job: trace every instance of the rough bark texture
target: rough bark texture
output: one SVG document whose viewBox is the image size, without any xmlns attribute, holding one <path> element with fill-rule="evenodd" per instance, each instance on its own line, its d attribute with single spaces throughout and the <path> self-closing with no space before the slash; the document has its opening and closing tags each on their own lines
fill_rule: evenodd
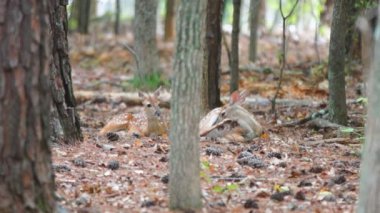
<svg viewBox="0 0 380 213">
<path fill-rule="evenodd" d="M 233 25 L 231 41 L 231 70 L 230 89 L 230 93 L 231 93 L 239 89 L 239 43 L 240 23 L 240 18 L 241 0 L 233 0 Z"/>
<path fill-rule="evenodd" d="M 249 56 L 249 60 L 253 62 L 256 60 L 257 56 L 257 46 L 259 19 L 259 13 L 261 6 L 261 0 L 251 0 L 250 5 L 249 15 L 250 33 L 250 37 Z"/>
<path fill-rule="evenodd" d="M 165 21 L 165 25 L 164 40 L 167 41 L 172 41 L 174 37 L 175 31 L 174 32 L 175 22 L 175 16 L 176 0 L 166 0 L 166 10 Z"/>
<path fill-rule="evenodd" d="M 205 52 L 203 64 L 203 76 L 202 93 L 204 109 L 205 112 L 222 105 L 220 98 L 220 76 L 221 46 L 222 36 L 221 25 L 223 14 L 223 0 L 216 0 L 214 1 L 208 1 L 207 7 L 206 30 L 206 38 Z"/>
<path fill-rule="evenodd" d="M 207 1 L 199 0 L 193 0 L 191 1 L 181 1 L 177 21 L 177 35 L 176 52 L 174 66 L 175 73 L 172 86 L 171 119 L 170 139 L 172 143 L 170 154 L 170 180 L 169 184 L 170 208 L 174 209 L 189 210 L 193 210 L 201 208 L 200 170 L 199 135 L 199 131 L 201 91 L 201 81 L 204 40 L 204 34 L 201 30 L 204 28 L 205 20 L 201 18 L 205 16 Z"/>
<path fill-rule="evenodd" d="M 89 22 L 90 18 L 91 0 L 77 0 L 75 1 L 79 1 L 78 6 L 78 11 L 76 12 L 77 16 L 78 26 L 78 32 L 84 34 L 88 34 Z"/>
<path fill-rule="evenodd" d="M 50 92 L 48 82 L 51 47 L 49 35 L 49 25 L 48 0 L 26 0 L 22 1 L 10 0 L 1 0 L 0 5 L 0 212 L 53 212 L 55 204 L 54 197 L 54 183 L 51 165 L 51 154 L 48 145 L 48 139 L 50 135 L 49 122 Z"/>
<path fill-rule="evenodd" d="M 350 1 L 344 0 L 335 0 L 334 8 L 333 13 L 333 18 L 331 28 L 330 42 L 329 53 L 328 76 L 329 84 L 329 112 L 331 121 L 340 124 L 345 125 L 347 122 L 347 108 L 346 104 L 345 81 L 345 40 L 347 32 L 348 18 L 348 12 Z"/>
<path fill-rule="evenodd" d="M 358 212 L 360 213 L 371 212 L 377 212 L 380 208 L 380 204 L 379 200 L 380 196 L 380 145 L 380 106 L 380 60 L 373 60 L 373 68 L 370 74 L 369 83 L 369 97 L 368 112 L 366 130 L 366 139 L 364 147 L 363 158 L 361 165 L 360 178 L 360 188 Z M 375 36 L 375 58 L 380 59 L 380 34 L 376 33 Z M 380 29 L 380 17 L 377 23 L 377 28 Z"/>
<path fill-rule="evenodd" d="M 120 4 L 120 0 L 115 0 L 116 9 L 115 14 L 115 22 L 114 31 L 115 35 L 118 35 L 120 32 L 120 19 L 121 11 Z"/>
<path fill-rule="evenodd" d="M 80 121 L 79 116 L 75 108 L 76 104 L 72 86 L 71 73 L 71 69 L 68 52 L 69 54 L 67 35 L 68 30 L 66 6 L 67 2 L 59 0 L 50 0 L 50 17 L 52 33 L 53 53 L 53 62 L 50 68 L 50 81 L 51 91 L 53 99 L 53 103 L 57 110 L 60 123 L 62 127 L 64 135 L 63 140 L 67 143 L 74 143 L 83 139 L 80 127 Z M 58 128 L 55 124 L 52 128 Z"/>
<path fill-rule="evenodd" d="M 159 61 L 157 48 L 156 43 L 156 18 L 158 2 L 157 0 L 139 0 L 135 2 L 135 10 L 134 27 L 135 49 L 139 62 L 139 67 L 136 71 L 136 76 L 143 79 L 154 73 L 159 71 Z"/>
</svg>

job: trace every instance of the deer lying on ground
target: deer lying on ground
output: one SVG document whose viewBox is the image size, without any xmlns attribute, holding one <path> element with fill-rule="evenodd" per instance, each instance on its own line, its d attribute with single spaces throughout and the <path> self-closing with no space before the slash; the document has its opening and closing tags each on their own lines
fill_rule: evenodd
<svg viewBox="0 0 380 213">
<path fill-rule="evenodd" d="M 228 140 L 247 142 L 251 141 L 252 139 L 261 135 L 263 131 L 262 127 L 255 119 L 253 115 L 240 105 L 245 101 L 246 95 L 248 94 L 244 91 L 240 93 L 237 91 L 231 94 L 229 103 L 225 106 L 217 108 L 211 111 L 201 120 L 200 125 L 200 137 L 219 138 L 224 138 Z"/>
<path fill-rule="evenodd" d="M 263 130 L 261 125 L 256 121 L 252 114 L 241 106 L 245 99 L 247 94 L 244 92 L 234 92 L 230 98 L 229 104 L 223 107 L 217 108 L 208 113 L 200 122 L 200 137 L 220 138 L 224 138 L 228 140 L 249 142 L 254 138 L 260 136 Z M 113 132 L 124 130 L 131 134 L 135 134 L 143 136 L 160 136 L 168 133 L 168 123 L 161 113 L 159 106 L 159 101 L 160 89 L 157 89 L 152 95 L 139 92 L 139 97 L 143 99 L 144 113 L 133 114 L 131 113 L 124 113 L 113 118 L 100 130 L 99 134 L 102 135 Z"/>
<path fill-rule="evenodd" d="M 128 133 L 143 136 L 160 136 L 167 133 L 167 127 L 165 119 L 164 119 L 159 106 L 160 87 L 152 94 L 147 94 L 140 92 L 138 93 L 139 97 L 143 99 L 142 103 L 144 108 L 144 113 L 139 113 L 135 114 L 129 113 L 125 113 L 112 118 L 100 131 L 99 134 L 102 135 L 106 134 L 110 132 L 115 132 L 123 130 L 127 130 Z"/>
</svg>

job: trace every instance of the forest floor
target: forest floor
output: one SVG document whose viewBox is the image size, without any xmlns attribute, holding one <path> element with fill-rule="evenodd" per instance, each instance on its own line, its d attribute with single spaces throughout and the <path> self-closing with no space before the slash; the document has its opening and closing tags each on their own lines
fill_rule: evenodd
<svg viewBox="0 0 380 213">
<path fill-rule="evenodd" d="M 326 107 L 328 97 L 326 75 L 326 62 L 318 63 L 313 44 L 300 40 L 290 39 L 288 49 L 288 66 L 284 76 L 284 83 L 280 93 L 281 104 L 277 106 L 278 118 L 275 120 L 270 112 L 270 104 L 267 100 L 273 97 L 278 78 L 278 54 L 281 41 L 279 36 L 261 36 L 259 44 L 259 58 L 256 64 L 248 64 L 248 39 L 242 35 L 240 47 L 241 76 L 240 87 L 249 91 L 250 97 L 257 101 L 247 107 L 265 128 L 264 134 L 249 143 L 237 143 L 233 141 L 226 143 L 207 141 L 200 142 L 201 152 L 201 162 L 202 194 L 205 212 L 309 212 L 354 212 L 358 199 L 360 154 L 366 106 L 356 100 L 361 97 L 355 92 L 360 80 L 360 66 L 351 63 L 353 70 L 347 78 L 347 92 L 349 111 L 349 128 L 320 127 L 312 123 L 302 124 L 286 127 L 282 124 L 303 118 Z M 113 142 L 102 136 L 98 136 L 98 132 L 107 120 L 114 115 L 128 111 L 142 111 L 142 106 L 132 106 L 119 100 L 111 100 L 100 98 L 78 101 L 78 108 L 81 118 L 84 142 L 76 145 L 53 144 L 52 148 L 57 194 L 60 204 L 70 211 L 83 212 L 170 212 L 168 208 L 168 152 L 171 146 L 166 136 L 158 138 L 136 138 L 123 132 L 118 133 L 119 139 Z M 75 91 L 88 91 L 101 95 L 106 93 L 130 91 L 132 87 L 124 82 L 132 77 L 133 57 L 113 38 L 90 38 L 74 36 L 70 38 L 74 87 Z M 160 42 L 158 47 L 166 77 L 171 75 L 170 67 L 174 44 Z M 228 96 L 228 59 L 223 48 L 222 59 L 222 73 L 221 88 L 223 96 Z M 319 49 L 321 61 L 326 61 L 328 49 L 327 44 L 320 44 Z M 247 158 L 254 159 L 246 162 Z"/>
</svg>

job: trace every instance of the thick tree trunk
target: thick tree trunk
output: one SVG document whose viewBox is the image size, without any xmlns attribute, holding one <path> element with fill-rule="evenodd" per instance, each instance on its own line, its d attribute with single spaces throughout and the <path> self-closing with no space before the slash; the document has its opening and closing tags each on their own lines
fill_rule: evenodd
<svg viewBox="0 0 380 213">
<path fill-rule="evenodd" d="M 202 102 L 204 113 L 214 108 L 221 106 L 222 104 L 220 100 L 220 76 L 221 46 L 222 36 L 221 25 L 223 14 L 223 0 L 217 0 L 212 2 L 208 1 L 207 7 L 206 30 L 206 38 L 205 52 L 203 64 L 203 75 L 202 94 L 203 104 Z"/>
<path fill-rule="evenodd" d="M 331 28 L 330 43 L 329 54 L 328 75 L 329 83 L 329 112 L 331 121 L 343 125 L 347 124 L 347 108 L 346 104 L 345 81 L 345 40 L 347 32 L 348 18 L 348 13 L 349 5 L 352 1 L 342 0 L 335 0 L 332 23 Z"/>
<path fill-rule="evenodd" d="M 172 41 L 174 37 L 175 31 L 174 32 L 175 22 L 175 16 L 176 0 L 166 0 L 166 10 L 165 21 L 165 25 L 164 40 L 167 41 Z"/>
<path fill-rule="evenodd" d="M 371 212 L 378 212 L 380 205 L 379 199 L 380 195 L 380 160 L 379 156 L 380 150 L 380 110 L 380 60 L 374 60 L 373 69 L 370 74 L 369 83 L 369 95 L 368 112 L 366 130 L 366 139 L 364 147 L 363 158 L 361 165 L 360 178 L 360 188 L 358 212 L 360 213 Z M 380 59 L 380 36 L 377 32 L 375 35 L 375 59 Z M 378 18 L 377 29 L 380 29 L 380 18 Z"/>
<path fill-rule="evenodd" d="M 75 1 L 79 1 L 78 6 L 78 10 L 76 14 L 79 16 L 77 16 L 78 24 L 78 32 L 84 34 L 88 34 L 89 23 L 91 10 L 91 0 L 77 0 Z"/>
<path fill-rule="evenodd" d="M 135 2 L 135 10 L 134 29 L 135 47 L 135 51 L 139 61 L 139 66 L 136 70 L 136 77 L 143 79 L 147 78 L 155 72 L 159 72 L 159 61 L 157 48 L 156 43 L 156 18 L 158 2 L 157 0 L 139 0 Z"/>
<path fill-rule="evenodd" d="M 48 141 L 50 135 L 49 122 L 50 92 L 48 84 L 49 68 L 51 53 L 51 49 L 49 33 L 49 21 L 48 0 L 26 0 L 22 1 L 2 0 L 0 4 L 0 102 L 0 212 L 53 212 L 55 207 L 54 194 L 54 183 L 51 165 L 51 156 Z"/>
<path fill-rule="evenodd" d="M 120 0 L 115 0 L 116 7 L 115 10 L 116 8 L 115 15 L 115 22 L 114 31 L 115 35 L 118 35 L 120 32 L 120 14 L 121 16 Z"/>
<path fill-rule="evenodd" d="M 205 22 L 207 1 L 199 0 L 193 0 L 191 1 L 181 1 L 177 21 L 177 37 L 176 52 L 174 66 L 174 77 L 172 87 L 171 118 L 170 140 L 172 142 L 170 154 L 170 179 L 169 184 L 170 208 L 174 209 L 189 210 L 193 210 L 200 209 L 202 204 L 201 199 L 200 179 L 199 174 L 200 170 L 199 135 L 199 128 L 200 114 L 202 62 L 204 51 L 204 27 Z"/>
<path fill-rule="evenodd" d="M 55 0 L 51 0 L 50 15 L 52 33 L 53 53 L 53 62 L 50 68 L 50 81 L 51 91 L 53 99 L 53 103 L 57 110 L 59 119 L 64 133 L 64 141 L 67 143 L 74 143 L 83 139 L 80 127 L 80 121 L 79 116 L 75 108 L 76 104 L 72 86 L 71 73 L 71 69 L 68 52 L 69 54 L 67 35 L 68 30 L 66 5 L 59 3 L 65 1 Z M 56 129 L 56 126 L 52 127 Z"/>
<path fill-rule="evenodd" d="M 257 46 L 259 19 L 259 14 L 261 6 L 261 0 L 251 0 L 250 5 L 250 13 L 249 17 L 250 31 L 250 37 L 249 56 L 249 60 L 253 62 L 256 60 L 257 56 Z"/>
<path fill-rule="evenodd" d="M 231 93 L 239 89 L 239 44 L 240 24 L 240 18 L 241 0 L 233 0 L 233 25 L 231 41 L 231 70 L 230 89 L 230 93 Z"/>
</svg>

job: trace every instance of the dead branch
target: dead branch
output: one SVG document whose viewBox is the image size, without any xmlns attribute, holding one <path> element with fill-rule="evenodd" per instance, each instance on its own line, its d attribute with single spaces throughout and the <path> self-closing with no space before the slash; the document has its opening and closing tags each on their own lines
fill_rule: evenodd
<svg viewBox="0 0 380 213">
<path fill-rule="evenodd" d="M 294 127 L 300 125 L 302 125 L 314 119 L 320 118 L 328 114 L 328 110 L 319 110 L 321 111 L 315 112 L 306 117 L 299 120 L 294 121 L 286 123 L 277 126 L 280 127 Z"/>
<path fill-rule="evenodd" d="M 127 104 L 128 105 L 141 105 L 143 100 L 139 97 L 137 92 L 131 93 L 114 92 L 108 93 L 102 93 L 91 91 L 76 91 L 75 93 L 75 97 L 78 104 L 84 103 L 87 102 L 95 102 L 99 103 L 104 102 L 123 102 Z M 160 102 L 160 106 L 165 107 L 170 107 L 170 93 L 166 92 L 163 92 L 160 96 L 159 98 Z"/>
<path fill-rule="evenodd" d="M 139 64 L 140 60 L 138 56 L 135 51 L 134 51 L 132 47 L 131 48 L 128 44 L 124 43 L 121 43 L 121 45 L 133 55 L 136 63 L 136 67 L 138 72 L 140 71 L 140 66 Z"/>
<path fill-rule="evenodd" d="M 346 145 L 349 144 L 358 144 L 362 143 L 360 141 L 356 139 L 346 138 L 328 138 L 330 139 L 325 139 L 314 141 L 306 141 L 301 144 L 315 146 L 317 145 L 324 144 L 330 144 L 334 143 Z"/>
<path fill-rule="evenodd" d="M 282 4 L 282 0 L 279 0 L 280 10 L 283 22 L 282 23 L 282 31 L 283 29 L 282 36 L 282 48 L 281 59 L 280 75 L 278 84 L 275 95 L 274 96 L 272 100 L 272 108 L 271 110 L 273 114 L 274 112 L 275 118 L 276 119 L 277 119 L 276 106 L 276 100 L 278 96 L 281 86 L 283 78 L 283 72 L 285 68 L 286 64 L 286 51 L 285 47 L 286 43 L 286 31 L 285 33 L 286 27 L 286 21 L 293 13 L 299 1 L 299 0 L 296 1 L 288 15 L 285 16 L 283 11 Z"/>
<path fill-rule="evenodd" d="M 222 32 L 222 38 L 223 44 L 227 53 L 229 65 L 230 68 L 231 66 L 231 52 L 229 48 L 227 40 L 224 32 Z"/>
</svg>

